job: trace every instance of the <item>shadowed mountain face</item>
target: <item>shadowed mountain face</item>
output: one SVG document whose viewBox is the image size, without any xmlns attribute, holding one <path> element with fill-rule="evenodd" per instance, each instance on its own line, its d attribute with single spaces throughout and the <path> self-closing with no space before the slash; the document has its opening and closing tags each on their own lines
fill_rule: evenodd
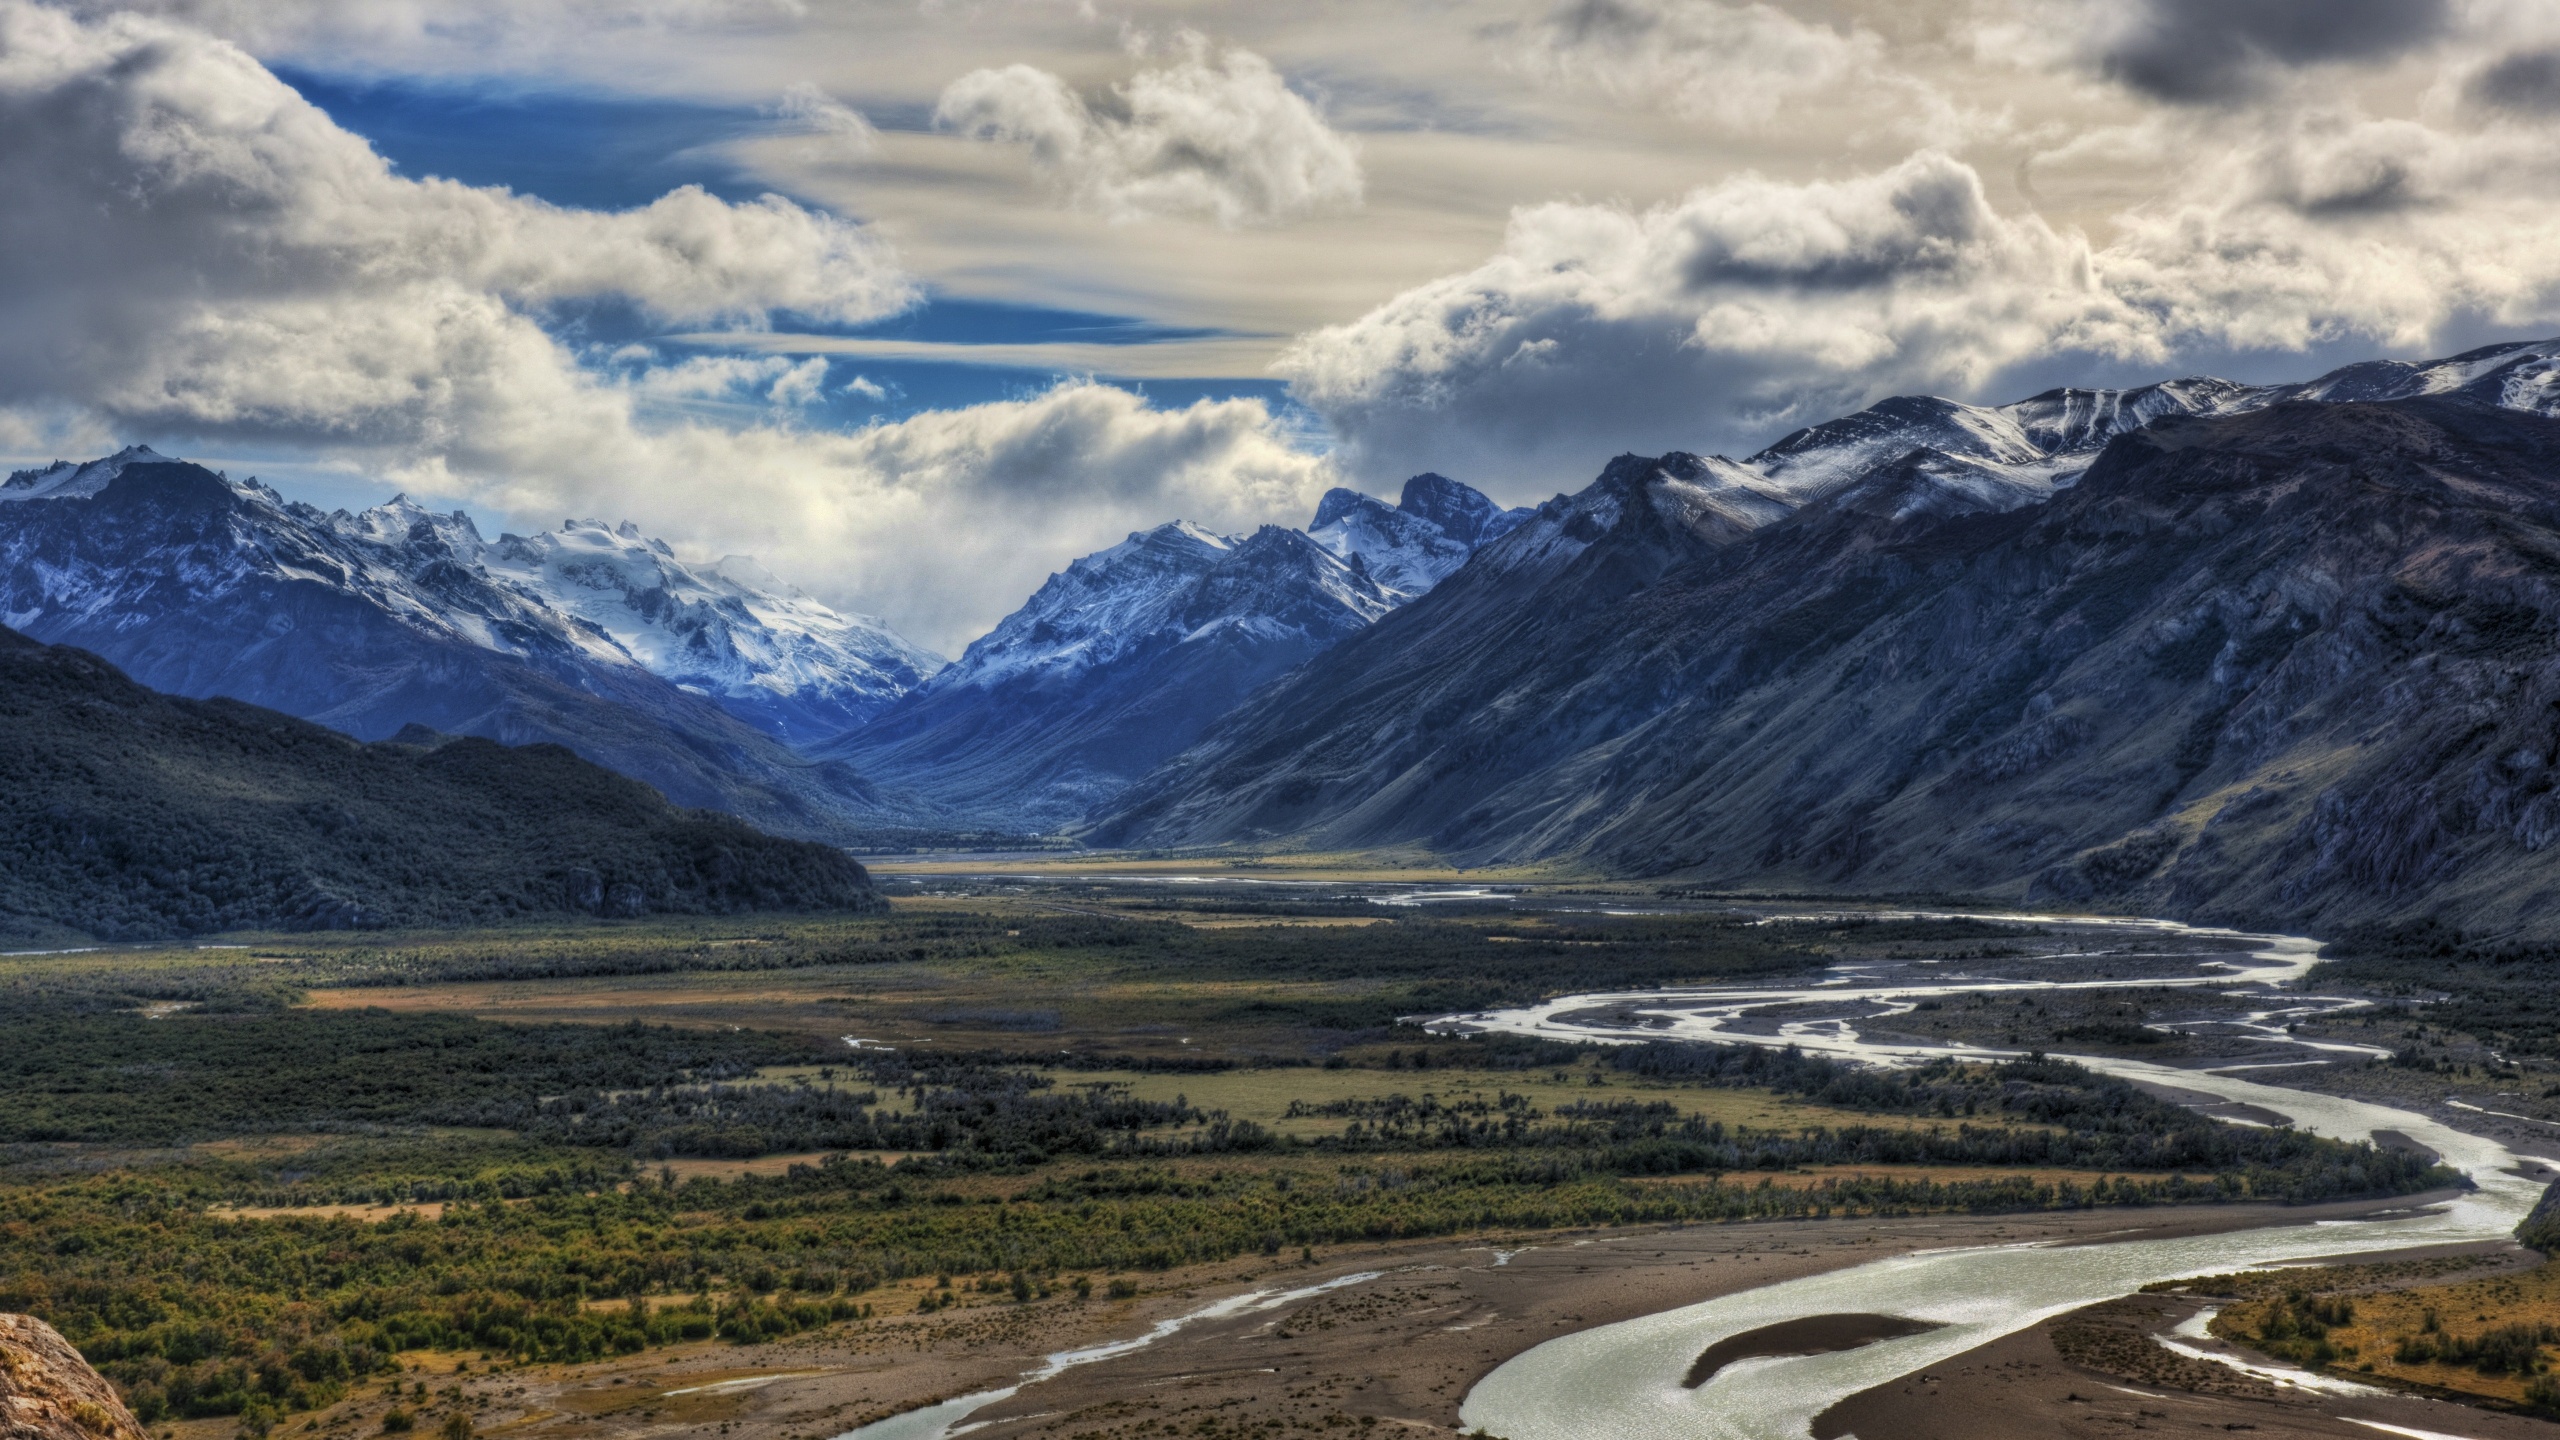
<svg viewBox="0 0 2560 1440">
<path fill-rule="evenodd" d="M 137 451 L 90 465 L 20 473 L 0 497 L 0 620 L 41 640 L 90 648 L 153 688 L 199 697 L 221 695 L 285 711 L 367 739 L 385 739 L 412 724 L 514 744 L 553 742 L 656 787 L 681 804 L 726 809 L 777 831 L 818 837 L 846 834 L 883 812 L 879 794 L 845 766 L 808 761 L 715 702 L 648 671 L 609 634 L 484 568 L 467 521 L 385 508 L 354 518 L 287 503 L 264 487 Z"/>
<path fill-rule="evenodd" d="M 882 906 L 861 866 L 830 846 L 769 837 L 728 816 L 676 809 L 655 791 L 547 745 L 511 749 L 480 738 L 366 745 L 320 726 L 231 700 L 186 701 L 141 687 L 93 655 L 0 630 L 0 937 L 38 942 L 83 936 L 128 940 L 243 929 L 333 929 L 481 922 L 537 914 L 721 913 L 762 909 L 874 909 Z"/>
<path fill-rule="evenodd" d="M 1949 890 L 2323 928 L 2458 909 L 2465 925 L 2560 932 L 2560 420 L 2452 395 L 2361 404 L 2292 403 L 2216 418 L 2169 415 L 2111 440 L 2074 486 L 2027 506 L 1905 504 L 1946 493 L 1918 454 L 1757 529 L 1737 529 L 1681 477 L 1719 462 L 1621 459 L 1589 491 L 1550 506 L 1434 591 L 1259 696 L 1137 787 L 1095 836 L 1110 843 L 1434 844 L 1473 861 L 1574 858 L 1613 870 L 1742 884 Z"/>
</svg>

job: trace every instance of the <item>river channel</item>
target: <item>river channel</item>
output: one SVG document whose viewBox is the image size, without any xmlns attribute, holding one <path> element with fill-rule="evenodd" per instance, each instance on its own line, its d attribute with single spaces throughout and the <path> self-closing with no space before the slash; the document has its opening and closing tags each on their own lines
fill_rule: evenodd
<svg viewBox="0 0 2560 1440">
<path fill-rule="evenodd" d="M 2392 1130 L 2434 1150 L 2479 1187 L 2451 1201 L 2369 1221 L 2305 1223 L 2194 1237 L 2104 1244 L 1985 1246 L 1907 1254 L 1562 1336 L 1512 1358 L 1475 1385 L 1461 1408 L 1466 1426 L 1518 1440 L 1803 1440 L 1814 1417 L 1838 1401 L 2060 1314 L 2162 1281 L 2320 1257 L 2503 1238 L 2539 1198 L 2543 1184 L 2512 1173 L 2538 1158 L 2407 1111 L 2268 1083 L 2290 1065 L 2331 1063 L 2364 1046 L 2305 1043 L 2291 1059 L 2247 1067 L 2255 1078 L 2099 1056 L 2070 1056 L 2093 1069 L 2276 1112 L 2304 1131 L 2353 1140 Z M 1929 998 L 2042 989 L 2123 987 L 2127 979 L 2021 978 L 1978 965 L 1944 976 L 1846 969 L 1811 987 L 1642 991 L 1568 997 L 1518 1009 L 1441 1017 L 1431 1025 L 1446 1032 L 1503 1032 L 1604 1043 L 1664 1039 L 1778 1045 L 1892 1066 L 1943 1057 L 1983 1059 L 2010 1053 L 1973 1046 L 1867 1042 L 1859 1024 L 1893 1019 Z M 2107 921 L 2130 938 L 2151 935 L 2207 947 L 2186 973 L 2146 973 L 2138 984 L 2263 990 L 2267 1008 L 2254 1014 L 2272 1038 L 2285 1033 L 2265 1018 L 2361 1003 L 2278 989 L 2305 978 L 2317 956 L 2317 941 L 2196 929 L 2167 922 Z M 1694 1390 L 1681 1384 L 1693 1360 L 1714 1341 L 1795 1317 L 1877 1312 L 1940 1325 L 1927 1332 L 1830 1354 L 1737 1361 Z M 1820 1018 L 1753 1026 L 1753 1011 L 1800 1012 L 1813 1006 Z"/>
</svg>

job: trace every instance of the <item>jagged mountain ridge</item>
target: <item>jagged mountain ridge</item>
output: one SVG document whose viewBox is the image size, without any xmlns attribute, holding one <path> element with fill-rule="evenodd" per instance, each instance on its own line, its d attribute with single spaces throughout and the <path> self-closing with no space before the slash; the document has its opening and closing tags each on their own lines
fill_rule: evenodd
<svg viewBox="0 0 2560 1440">
<path fill-rule="evenodd" d="M 232 700 L 188 700 L 145 689 L 88 651 L 42 645 L 0 628 L 0 935 L 39 942 L 84 937 L 134 941 L 239 929 L 335 929 L 484 922 L 528 915 L 884 908 L 861 867 L 834 847 L 761 834 L 731 816 L 677 809 L 654 791 L 548 744 L 513 749 L 479 738 L 369 745 L 315 724 Z"/>
<path fill-rule="evenodd" d="M 2454 909 L 2479 922 L 2560 932 L 2560 805 L 2547 715 L 2560 679 L 2560 442 L 2549 345 L 2495 347 L 2431 366 L 2362 366 L 2283 393 L 2158 410 L 2137 429 L 2072 391 L 2039 398 L 2055 432 L 2107 438 L 2049 499 L 1959 504 L 1937 468 L 1945 446 L 1914 446 L 1766 522 L 1733 513 L 1734 461 L 1625 457 L 1584 493 L 1556 502 L 1428 594 L 1260 695 L 1138 786 L 1089 837 L 1106 844 L 1350 847 L 1423 842 L 1470 861 L 1575 859 L 1605 870 L 1734 884 L 1957 890 L 2326 929 Z"/>
<path fill-rule="evenodd" d="M 1072 563 L 932 680 L 871 723 L 811 752 L 847 762 L 883 785 L 933 803 L 943 823 L 1044 832 L 1081 821 L 1256 690 L 1432 587 L 1481 547 L 1512 531 L 1530 512 L 1506 511 L 1476 490 L 1440 475 L 1409 479 L 1396 506 L 1345 488 L 1326 493 L 1307 531 L 1267 525 L 1248 537 L 1220 536 L 1186 522 L 1170 522 Z"/>
<path fill-rule="evenodd" d="M 1766 519 L 1845 490 L 1891 466 L 1906 466 L 1905 509 L 2005 509 L 2042 500 L 2077 479 L 2108 441 L 2166 416 L 2233 416 L 2295 399 L 2333 403 L 2398 399 L 2437 394 L 2463 395 L 2504 408 L 2560 414 L 2560 341 L 2501 343 L 2432 362 L 2372 361 L 2346 367 L 2306 383 L 2257 385 L 2196 376 L 2124 389 L 2056 388 L 2004 406 L 1976 406 L 1932 396 L 1893 397 L 1857 413 L 1798 430 L 1742 462 L 1710 457 L 1719 490 Z"/>
<path fill-rule="evenodd" d="M 480 564 L 481 540 L 465 516 L 432 516 L 404 504 L 350 517 L 287 501 L 256 481 L 236 481 L 135 448 L 102 462 L 19 473 L 0 492 L 0 621 L 42 640 L 91 649 L 153 688 L 190 696 L 228 695 L 375 740 L 413 724 L 510 743 L 553 742 L 656 787 L 680 804 L 729 810 L 784 833 L 850 834 L 896 808 L 845 766 L 806 760 L 711 700 L 648 671 L 605 628 L 571 614 Z"/>
<path fill-rule="evenodd" d="M 801 743 L 842 732 L 918 686 L 945 662 L 871 617 L 837 613 L 739 555 L 708 565 L 685 564 L 664 542 L 645 537 L 632 524 L 570 519 L 558 531 L 486 541 L 466 513 L 437 514 L 401 495 L 366 511 L 321 513 L 276 498 L 287 517 L 324 526 L 372 552 L 367 566 L 378 586 L 398 587 L 392 577 L 440 564 L 475 569 L 534 608 L 557 612 L 530 620 L 607 663 L 633 663 L 699 695 L 786 742 Z M 146 446 L 134 446 L 102 460 L 19 471 L 0 485 L 0 501 L 93 498 L 129 464 L 165 461 Z M 493 649 L 513 648 L 477 622 L 493 607 L 468 594 L 462 610 L 446 618 Z"/>
</svg>

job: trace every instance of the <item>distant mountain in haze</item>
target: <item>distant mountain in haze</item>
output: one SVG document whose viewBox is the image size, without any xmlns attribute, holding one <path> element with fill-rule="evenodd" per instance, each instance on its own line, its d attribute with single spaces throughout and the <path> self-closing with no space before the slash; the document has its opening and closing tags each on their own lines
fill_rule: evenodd
<svg viewBox="0 0 2560 1440">
<path fill-rule="evenodd" d="M 287 501 L 257 481 L 234 481 L 135 447 L 102 461 L 17 472 L 0 489 L 0 620 L 40 640 L 89 648 L 151 687 L 189 696 L 227 696 L 305 717 L 364 739 L 386 739 L 412 724 L 515 744 L 551 741 L 654 786 L 681 804 L 729 810 L 787 834 L 852 834 L 896 807 L 845 766 L 803 759 L 771 732 L 831 728 L 867 715 L 929 671 L 935 659 L 867 622 L 840 618 L 805 600 L 690 570 L 630 534 L 576 525 L 558 535 L 485 543 L 466 516 L 432 514 L 402 499 L 355 516 Z"/>
<path fill-rule="evenodd" d="M 421 743 L 362 743 L 320 726 L 231 700 L 186 700 L 149 691 L 86 651 L 45 646 L 0 628 L 0 938 L 40 943 L 85 939 L 143 940 L 239 929 L 338 929 L 479 923 L 523 916 L 884 909 L 862 868 L 834 847 L 767 836 L 728 816 L 677 809 L 656 792 L 547 744 L 523 748 L 411 732 Z"/>
<path fill-rule="evenodd" d="M 2362 365 L 2298 387 L 2185 382 L 2122 392 L 2058 391 L 2005 408 L 1901 400 L 1791 437 L 1752 459 L 1623 457 L 1583 492 L 1554 500 L 1425 595 L 1263 691 L 1138 785 L 1089 838 L 1111 844 L 1354 847 L 1421 843 L 1470 862 L 1558 860 L 1711 884 L 1935 890 L 2327 928 L 2448 911 L 2468 925 L 2560 931 L 2560 345 L 2496 346 L 2428 366 Z"/>
<path fill-rule="evenodd" d="M 931 801 L 944 822 L 1041 831 L 1078 821 L 1133 779 L 1185 745 L 1255 689 L 1392 610 L 1399 596 L 1299 532 L 1271 526 L 1238 540 L 1178 522 L 1133 535 L 1122 544 L 1074 562 L 924 687 L 863 727 L 811 752 Z"/>
<path fill-rule="evenodd" d="M 1221 536 L 1178 521 L 1071 563 L 948 668 L 869 724 L 811 753 L 845 761 L 883 786 L 934 802 L 948 822 L 1043 831 L 1079 821 L 1256 690 L 1425 591 L 1528 512 L 1506 512 L 1468 486 L 1429 474 L 1410 480 L 1397 507 L 1344 488 L 1327 493 L 1308 532 L 1269 525 L 1246 537 Z"/>
</svg>

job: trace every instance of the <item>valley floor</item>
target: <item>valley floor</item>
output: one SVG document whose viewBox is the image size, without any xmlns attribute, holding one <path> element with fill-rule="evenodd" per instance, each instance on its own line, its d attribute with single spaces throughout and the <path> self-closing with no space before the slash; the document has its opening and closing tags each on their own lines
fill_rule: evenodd
<svg viewBox="0 0 2560 1440">
<path fill-rule="evenodd" d="M 2385 1157 L 2398 1200 L 2203 1204 L 2324 1184 L 2321 1154 L 2266 1146 L 2168 1167 L 2127 1169 L 2075 1116 L 2087 1072 L 2019 1070 L 2010 1079 L 2063 1108 L 2012 1114 L 1989 1067 L 1957 1067 L 1918 1091 L 1839 1081 L 1840 1071 L 1673 1073 L 1607 1051 L 1427 1035 L 1398 1020 L 1573 992 L 1679 984 L 1921 983 L 1981 969 L 2104 986 L 1926 1003 L 1875 1018 L 1847 1001 L 1793 1003 L 1738 1022 L 1765 1029 L 1853 1016 L 1871 1038 L 2133 1055 L 2186 1066 L 2283 1066 L 2282 1083 L 2371 1095 L 2465 1125 L 2560 1135 L 2552 1037 L 2450 1027 L 2475 990 L 2398 993 L 2383 961 L 2345 1002 L 2275 1016 L 2256 999 L 2162 986 L 2219 941 L 2140 938 L 2050 917 L 1943 916 L 1661 895 L 1640 887 L 1387 871 L 1036 873 L 917 866 L 882 873 L 898 909 L 888 918 L 659 922 L 457 934 L 288 937 L 0 960 L 0 1006 L 26 1038 L 0 1082 L 0 1304 L 52 1317 L 130 1393 L 166 1397 L 151 1427 L 178 1440 L 431 1433 L 462 1415 L 483 1435 L 824 1440 L 918 1407 L 1013 1384 L 1056 1352 L 1172 1333 L 1034 1383 L 970 1416 L 986 1437 L 1455 1433 L 1467 1390 L 1504 1360 L 1557 1335 L 1918 1248 L 2214 1233 L 2409 1204 L 2433 1157 Z M 1840 1410 L 1871 1440 L 1992 1406 L 1998 1424 L 1946 1434 L 2095 1434 L 2172 1417 L 2306 1435 L 2352 1434 L 2329 1398 L 2215 1389 L 2191 1398 L 2050 1352 L 2057 1320 Z M 2560 1430 L 2515 1416 L 2414 1422 L 2405 1400 L 2388 1423 L 2484 1439 Z M 2145 1100 L 2136 1129 L 2169 1136 L 2193 1116 Z M 391 1350 L 388 1369 L 332 1360 L 364 1346 Z"/>
</svg>

